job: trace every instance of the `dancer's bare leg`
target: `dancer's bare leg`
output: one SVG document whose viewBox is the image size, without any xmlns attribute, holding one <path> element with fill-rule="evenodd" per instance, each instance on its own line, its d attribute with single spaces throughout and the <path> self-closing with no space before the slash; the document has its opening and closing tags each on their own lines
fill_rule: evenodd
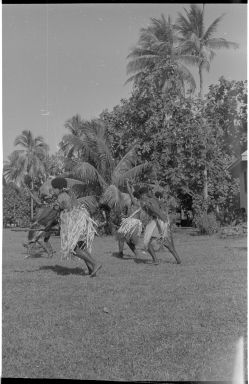
<svg viewBox="0 0 249 384">
<path fill-rule="evenodd" d="M 83 250 L 78 247 L 77 247 L 75 251 L 75 255 L 79 258 L 85 261 L 86 264 L 89 271 L 90 277 L 92 277 L 96 276 L 97 271 L 103 266 L 101 264 L 97 265 L 97 264 L 89 252 L 85 249 Z"/>
<path fill-rule="evenodd" d="M 141 255 L 140 254 L 138 250 L 137 251 L 136 246 L 132 241 L 128 241 L 127 244 L 131 250 L 135 255 L 137 258 Z"/>
<path fill-rule="evenodd" d="M 177 263 L 177 264 L 181 264 L 181 261 L 179 256 L 175 248 L 173 239 L 171 231 L 168 235 L 168 237 L 164 240 L 163 244 L 171 253 L 174 257 Z"/>
<path fill-rule="evenodd" d="M 42 245 L 48 254 L 48 257 L 52 258 L 54 253 L 56 252 L 54 251 L 50 242 L 49 239 L 44 239 L 44 241 Z"/>
<path fill-rule="evenodd" d="M 152 241 L 152 239 L 151 239 L 148 245 L 148 249 L 147 250 L 148 252 L 151 256 L 155 265 L 158 265 L 159 263 L 159 261 L 157 257 L 154 249 L 151 243 Z"/>
<path fill-rule="evenodd" d="M 123 252 L 125 240 L 120 238 L 119 240 L 118 238 L 118 245 L 119 251 L 118 253 L 119 257 L 123 257 Z"/>
</svg>

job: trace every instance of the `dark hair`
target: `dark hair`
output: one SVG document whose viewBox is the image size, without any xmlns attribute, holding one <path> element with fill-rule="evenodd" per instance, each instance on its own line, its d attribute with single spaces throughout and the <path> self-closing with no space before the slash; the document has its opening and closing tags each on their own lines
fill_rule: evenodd
<svg viewBox="0 0 249 384">
<path fill-rule="evenodd" d="M 61 177 L 57 177 L 54 179 L 52 179 L 51 183 L 52 187 L 58 189 L 56 188 L 60 189 L 67 188 L 67 180 L 65 178 Z"/>
<path fill-rule="evenodd" d="M 163 196 L 163 194 L 161 192 L 157 191 L 155 193 L 155 197 L 158 198 L 162 198 Z"/>
</svg>

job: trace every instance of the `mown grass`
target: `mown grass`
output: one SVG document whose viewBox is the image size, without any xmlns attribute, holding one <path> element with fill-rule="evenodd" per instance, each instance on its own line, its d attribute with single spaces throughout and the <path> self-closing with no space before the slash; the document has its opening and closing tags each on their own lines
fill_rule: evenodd
<svg viewBox="0 0 249 384">
<path fill-rule="evenodd" d="M 52 378 L 133 381 L 137 380 L 174 381 L 194 380 L 198 381 L 231 380 L 235 355 L 235 344 L 242 335 L 246 344 L 247 328 L 247 288 L 247 268 L 246 239 L 234 240 L 222 240 L 215 237 L 193 236 L 182 230 L 175 234 L 176 246 L 182 259 L 182 265 L 174 265 L 174 260 L 168 252 L 159 254 L 160 266 L 153 266 L 146 255 L 135 261 L 129 249 L 125 250 L 126 257 L 124 261 L 111 254 L 118 249 L 112 237 L 96 238 L 93 251 L 96 259 L 104 265 L 95 279 L 84 274 L 81 261 L 61 261 L 59 253 L 59 238 L 53 236 L 52 243 L 57 252 L 53 259 L 47 259 L 44 254 L 24 260 L 25 250 L 20 244 L 27 234 L 3 229 L 3 237 L 2 344 L 2 377 Z"/>
</svg>

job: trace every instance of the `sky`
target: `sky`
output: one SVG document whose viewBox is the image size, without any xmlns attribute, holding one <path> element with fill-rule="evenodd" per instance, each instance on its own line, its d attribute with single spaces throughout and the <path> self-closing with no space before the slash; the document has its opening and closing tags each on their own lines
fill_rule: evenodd
<svg viewBox="0 0 249 384">
<path fill-rule="evenodd" d="M 14 146 L 14 140 L 24 130 L 30 130 L 34 136 L 42 136 L 50 148 L 50 154 L 55 152 L 62 137 L 67 131 L 63 124 L 77 113 L 84 119 L 97 118 L 104 109 L 111 111 L 114 106 L 119 104 L 122 98 L 129 98 L 131 91 L 131 85 L 123 85 L 127 79 L 126 66 L 128 62 L 127 57 L 131 48 L 137 43 L 140 29 L 148 26 L 151 17 L 159 18 L 161 14 L 169 16 L 175 21 L 179 12 L 184 12 L 184 7 L 188 8 L 190 4 L 120 3 L 82 4 L 2 4 L 2 128 L 3 160 L 6 161 L 12 151 L 19 148 Z M 216 83 L 221 75 L 230 80 L 247 80 L 247 4 L 205 4 L 205 25 L 208 26 L 216 18 L 225 12 L 224 17 L 220 24 L 216 35 L 238 43 L 240 48 L 236 50 L 219 50 L 212 63 L 210 72 L 204 74 L 204 91 L 208 91 L 208 85 Z M 197 79 L 197 70 L 192 68 L 192 72 Z"/>
</svg>

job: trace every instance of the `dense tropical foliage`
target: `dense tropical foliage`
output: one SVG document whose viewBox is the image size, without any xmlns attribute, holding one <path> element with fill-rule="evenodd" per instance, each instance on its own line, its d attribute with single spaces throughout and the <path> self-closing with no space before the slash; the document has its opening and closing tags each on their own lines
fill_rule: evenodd
<svg viewBox="0 0 249 384">
<path fill-rule="evenodd" d="M 185 10 L 186 15 L 179 14 L 175 24 L 163 15 L 158 19 L 152 18 L 148 27 L 141 29 L 138 42 L 128 55 L 128 82 L 133 81 L 132 93 L 128 99 L 123 99 L 110 111 L 104 110 L 97 119 L 87 120 L 76 114 L 65 122 L 66 133 L 59 143 L 59 151 L 52 155 L 48 155 L 48 147 L 41 136 L 34 138 L 30 131 L 24 131 L 16 139 L 15 144 L 23 148 L 13 152 L 4 166 L 4 173 L 7 183 L 14 181 L 17 185 L 29 187 L 33 192 L 38 191 L 43 181 L 49 179 L 42 187 L 46 192 L 51 186 L 49 176 L 62 175 L 69 179 L 77 198 L 83 198 L 90 210 L 94 210 L 97 201 L 102 201 L 118 211 L 131 203 L 126 188 L 126 181 L 130 180 L 131 184 L 148 183 L 155 189 L 162 190 L 167 201 L 176 201 L 184 208 L 193 210 L 196 224 L 209 220 L 216 229 L 213 217 L 220 216 L 222 211 L 232 212 L 239 203 L 239 187 L 238 180 L 233 180 L 228 170 L 229 164 L 247 148 L 247 81 L 229 81 L 221 77 L 217 84 L 210 85 L 207 94 L 203 96 L 203 69 L 209 70 L 216 49 L 225 48 L 236 48 L 237 44 L 214 36 L 223 16 L 218 17 L 205 29 L 204 24 L 204 6 L 191 5 L 189 10 Z M 200 79 L 199 96 L 193 97 L 196 86 L 193 76 L 186 65 L 197 65 Z M 4 191 L 9 194 L 11 201 L 14 191 Z"/>
</svg>

